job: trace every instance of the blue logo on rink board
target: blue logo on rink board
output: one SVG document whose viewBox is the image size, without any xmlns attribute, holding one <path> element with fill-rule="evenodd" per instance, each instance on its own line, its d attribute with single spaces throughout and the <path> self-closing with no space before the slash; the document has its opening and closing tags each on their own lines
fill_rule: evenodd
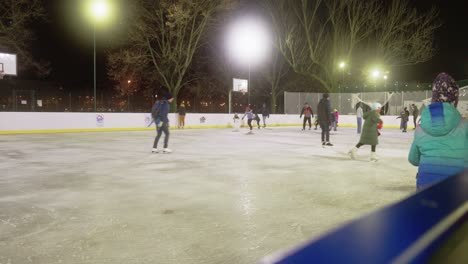
<svg viewBox="0 0 468 264">
<path fill-rule="evenodd" d="M 104 124 L 104 115 L 102 114 L 97 114 L 96 117 L 96 122 L 97 126 L 102 127 Z"/>
</svg>

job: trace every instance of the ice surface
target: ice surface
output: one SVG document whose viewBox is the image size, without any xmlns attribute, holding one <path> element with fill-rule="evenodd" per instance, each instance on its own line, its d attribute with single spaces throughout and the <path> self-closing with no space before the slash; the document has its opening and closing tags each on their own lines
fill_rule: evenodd
<svg viewBox="0 0 468 264">
<path fill-rule="evenodd" d="M 319 131 L 300 131 L 301 127 L 275 128 L 255 130 L 253 135 L 245 135 L 247 129 L 235 133 L 230 129 L 184 130 L 171 131 L 170 147 L 175 152 L 171 154 L 150 154 L 155 132 L 127 132 L 14 135 L 0 136 L 0 263 L 254 263 L 264 256 L 316 237 L 341 224 L 405 197 L 415 192 L 415 176 L 417 169 L 407 162 L 407 155 L 413 136 L 412 131 L 403 134 L 398 130 L 384 130 L 376 151 L 382 160 L 376 163 L 369 163 L 370 146 L 363 146 L 358 152 L 359 160 L 351 161 L 346 153 L 359 140 L 354 128 L 339 128 L 339 132 L 332 132 L 331 141 L 335 147 L 321 148 Z"/>
</svg>

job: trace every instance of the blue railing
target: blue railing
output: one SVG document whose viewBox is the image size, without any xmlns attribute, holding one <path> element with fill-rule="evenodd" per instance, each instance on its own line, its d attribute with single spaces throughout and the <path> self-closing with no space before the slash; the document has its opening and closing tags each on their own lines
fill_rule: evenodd
<svg viewBox="0 0 468 264">
<path fill-rule="evenodd" d="M 438 184 L 419 192 L 400 202 L 377 211 L 369 215 L 354 221 L 318 239 L 291 251 L 266 257 L 259 263 L 266 264 L 282 264 L 329 263 L 426 263 L 446 239 L 464 223 L 468 223 L 468 169 L 462 174 L 452 177 Z"/>
</svg>

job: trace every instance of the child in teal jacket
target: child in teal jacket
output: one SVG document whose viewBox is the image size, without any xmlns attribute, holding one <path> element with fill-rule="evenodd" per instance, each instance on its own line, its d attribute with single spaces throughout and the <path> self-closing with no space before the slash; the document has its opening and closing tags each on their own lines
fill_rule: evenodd
<svg viewBox="0 0 468 264">
<path fill-rule="evenodd" d="M 416 130 L 408 159 L 411 164 L 419 167 L 417 177 L 417 188 L 420 189 L 431 185 L 464 171 L 468 166 L 468 125 L 467 120 L 463 120 L 456 108 L 458 101 L 458 86 L 451 76 L 445 73 L 441 73 L 436 78 L 433 85 L 433 90 L 432 103 L 422 111 L 420 120 L 421 124 Z"/>
</svg>

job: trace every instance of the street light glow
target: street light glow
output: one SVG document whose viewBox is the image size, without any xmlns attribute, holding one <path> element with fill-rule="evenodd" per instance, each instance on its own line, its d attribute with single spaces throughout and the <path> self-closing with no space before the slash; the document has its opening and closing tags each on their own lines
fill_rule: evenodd
<svg viewBox="0 0 468 264">
<path fill-rule="evenodd" d="M 107 17 L 107 16 L 109 12 L 109 7 L 106 1 L 102 0 L 97 0 L 92 3 L 91 8 L 92 13 L 95 19 L 99 20 L 104 18 Z"/>
<path fill-rule="evenodd" d="M 259 61 L 268 53 L 270 45 L 270 37 L 265 25 L 257 19 L 249 18 L 250 19 L 241 20 L 232 25 L 229 31 L 227 40 L 229 53 L 232 57 L 240 60 L 240 62 L 245 62 L 252 64 Z"/>
<path fill-rule="evenodd" d="M 340 62 L 339 64 L 339 68 L 343 69 L 346 65 L 345 62 Z"/>
<path fill-rule="evenodd" d="M 380 75 L 380 71 L 378 70 L 373 70 L 372 73 L 372 77 L 374 78 L 378 78 Z"/>
<path fill-rule="evenodd" d="M 385 75 L 383 77 L 386 81 L 388 77 L 389 76 Z"/>
</svg>

